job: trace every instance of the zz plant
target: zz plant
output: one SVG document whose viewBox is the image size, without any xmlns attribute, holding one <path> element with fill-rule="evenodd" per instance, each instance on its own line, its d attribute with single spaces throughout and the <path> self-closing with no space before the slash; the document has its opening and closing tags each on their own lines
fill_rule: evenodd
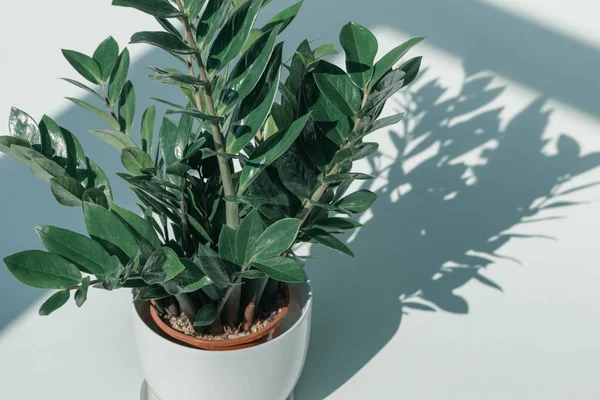
<svg viewBox="0 0 600 400">
<path fill-rule="evenodd" d="M 47 251 L 28 250 L 4 258 L 9 271 L 21 282 L 34 287 L 57 290 L 41 307 L 40 315 L 48 315 L 66 303 L 73 292 L 76 305 L 83 306 L 90 287 L 105 289 L 133 288 L 137 300 L 155 300 L 158 308 L 186 316 L 199 331 L 218 333 L 225 328 L 246 330 L 251 326 L 258 305 L 273 302 L 281 282 L 301 282 L 305 279 L 301 260 L 293 252 L 294 243 L 315 242 L 352 256 L 351 250 L 334 235 L 361 225 L 350 217 L 366 211 L 377 197 L 366 189 L 347 194 L 351 182 L 373 177 L 352 170 L 352 164 L 377 150 L 378 144 L 364 141 L 369 133 L 402 120 L 402 114 L 379 118 L 385 103 L 394 94 L 412 82 L 418 73 L 421 57 L 413 58 L 394 68 L 407 51 L 423 39 L 418 37 L 400 45 L 375 62 L 378 44 L 372 32 L 354 22 L 343 26 L 340 35 L 346 71 L 323 59 L 338 52 L 329 43 L 313 48 L 307 40 L 300 44 L 289 61 L 283 61 L 283 43 L 277 39 L 299 12 L 302 1 L 282 11 L 259 28 L 257 16 L 268 0 L 113 0 L 113 5 L 135 8 L 154 17 L 162 31 L 134 33 L 130 43 L 147 43 L 171 53 L 180 68 L 150 67 L 152 80 L 178 87 L 183 95 L 177 103 L 155 98 L 168 106 L 157 128 L 157 109 L 153 104 L 142 113 L 139 136 L 133 132 L 136 109 L 135 87 L 127 77 L 130 64 L 128 49 L 121 50 L 113 38 L 105 39 L 90 56 L 71 50 L 63 50 L 64 57 L 87 82 L 65 80 L 90 93 L 98 105 L 74 98 L 68 99 L 104 120 L 107 126 L 90 132 L 119 151 L 126 173 L 118 174 L 138 197 L 141 214 L 115 204 L 109 180 L 101 168 L 86 156 L 76 136 L 45 115 L 38 123 L 22 110 L 12 108 L 9 119 L 9 136 L 0 136 L 0 150 L 31 168 L 33 175 L 49 184 L 56 201 L 65 206 L 81 208 L 88 236 L 53 226 L 36 226 L 36 230 Z"/>
</svg>

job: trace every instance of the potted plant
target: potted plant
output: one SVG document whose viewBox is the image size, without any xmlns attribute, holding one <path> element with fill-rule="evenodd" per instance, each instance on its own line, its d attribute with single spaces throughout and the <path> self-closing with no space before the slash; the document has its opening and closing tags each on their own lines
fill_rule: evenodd
<svg viewBox="0 0 600 400">
<path fill-rule="evenodd" d="M 48 183 L 55 198 L 62 205 L 81 208 L 88 236 L 53 226 L 35 227 L 47 251 L 28 250 L 4 258 L 7 267 L 19 281 L 33 287 L 57 290 L 40 308 L 40 315 L 48 315 L 64 305 L 72 295 L 79 308 L 86 302 L 89 287 L 107 290 L 130 288 L 135 300 L 136 339 L 147 380 L 162 400 L 205 397 L 224 399 L 281 399 L 290 394 L 301 371 L 308 342 L 310 315 L 302 258 L 294 254 L 295 243 L 318 243 L 352 256 L 351 250 L 334 235 L 362 226 L 351 217 L 368 209 L 377 196 L 366 189 L 348 193 L 351 182 L 373 177 L 352 170 L 352 164 L 377 150 L 377 144 L 364 141 L 369 132 L 401 121 L 402 114 L 379 118 L 385 103 L 393 94 L 413 81 L 419 70 L 420 56 L 394 68 L 407 51 L 423 39 L 418 37 L 396 47 L 376 62 L 377 40 L 369 30 L 352 22 L 343 27 L 339 36 L 347 64 L 344 70 L 323 59 L 338 52 L 329 43 L 314 48 L 304 40 L 288 61 L 284 61 L 278 37 L 298 14 L 302 1 L 282 11 L 261 27 L 256 25 L 257 16 L 268 0 L 113 0 L 114 5 L 136 8 L 156 18 L 163 30 L 134 33 L 130 43 L 145 43 L 162 48 L 178 61 L 177 68 L 151 67 L 151 79 L 181 89 L 181 101 L 153 100 L 168 106 L 160 123 L 156 124 L 157 109 L 153 104 L 141 114 L 139 136 L 133 130 L 136 107 L 135 89 L 128 79 L 129 56 L 111 37 L 102 42 L 91 56 L 65 49 L 62 54 L 87 83 L 66 79 L 99 99 L 99 106 L 74 98 L 68 99 L 106 121 L 107 126 L 90 132 L 118 150 L 126 172 L 120 174 L 138 198 L 140 210 L 128 210 L 115 203 L 108 177 L 85 153 L 76 136 L 45 115 L 39 123 L 23 111 L 13 107 L 9 119 L 9 136 L 0 136 L 0 150 L 31 168 L 34 176 Z M 279 336 L 288 309 L 304 295 L 305 303 L 284 334 Z M 241 380 L 232 384 L 233 375 Z"/>
</svg>

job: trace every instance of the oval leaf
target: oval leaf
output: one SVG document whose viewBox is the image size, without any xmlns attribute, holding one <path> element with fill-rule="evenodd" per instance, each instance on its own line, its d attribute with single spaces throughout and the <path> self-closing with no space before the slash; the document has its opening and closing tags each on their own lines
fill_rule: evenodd
<svg viewBox="0 0 600 400">
<path fill-rule="evenodd" d="M 364 27 L 351 21 L 343 27 L 340 33 L 340 42 L 346 54 L 346 69 L 351 79 L 358 88 L 363 89 L 367 86 L 371 78 L 373 70 L 372 69 L 378 48 L 378 43 L 376 38 L 371 31 Z"/>
<path fill-rule="evenodd" d="M 204 305 L 198 312 L 194 321 L 193 324 L 194 327 L 199 327 L 208 326 L 212 324 L 216 319 L 217 315 L 217 311 L 213 304 L 208 303 Z"/>
<path fill-rule="evenodd" d="M 142 270 L 141 276 L 144 281 L 149 284 L 161 284 L 172 279 L 180 273 L 185 267 L 180 261 L 175 251 L 168 247 L 162 247 L 154 252 L 147 261 Z"/>
<path fill-rule="evenodd" d="M 4 260 L 11 274 L 21 282 L 32 287 L 50 289 L 58 289 L 66 287 L 72 287 L 78 285 L 82 280 L 81 274 L 76 266 L 58 255 L 36 250 L 30 250 L 7 256 Z"/>
<path fill-rule="evenodd" d="M 252 261 L 264 261 L 279 255 L 290 248 L 294 242 L 298 233 L 299 228 L 302 220 L 293 218 L 285 218 L 274 223 L 267 228 L 256 240 L 250 252 Z"/>
<path fill-rule="evenodd" d="M 95 84 L 99 84 L 102 80 L 102 75 L 100 67 L 96 61 L 92 58 L 84 54 L 71 50 L 64 50 L 63 48 L 62 52 L 64 56 L 77 72 L 90 82 Z"/>
<path fill-rule="evenodd" d="M 54 294 L 43 303 L 39 310 L 39 316 L 45 316 L 49 315 L 61 307 L 66 304 L 70 297 L 70 290 L 61 290 Z"/>
<path fill-rule="evenodd" d="M 305 278 L 302 266 L 296 259 L 288 257 L 276 257 L 269 260 L 254 263 L 253 265 L 275 280 L 293 283 L 303 283 Z"/>
</svg>

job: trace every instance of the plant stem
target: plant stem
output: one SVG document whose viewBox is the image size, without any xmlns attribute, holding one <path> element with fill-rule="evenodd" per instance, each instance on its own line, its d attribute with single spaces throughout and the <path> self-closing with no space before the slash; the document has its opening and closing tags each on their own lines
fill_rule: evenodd
<svg viewBox="0 0 600 400">
<path fill-rule="evenodd" d="M 186 207 L 185 200 L 185 178 L 180 176 L 180 209 L 182 226 L 183 234 L 183 243 L 184 247 L 190 256 L 193 252 L 193 247 L 190 253 L 189 229 L 189 225 Z"/>
<path fill-rule="evenodd" d="M 229 298 L 237 285 L 241 280 L 241 278 L 237 278 L 232 282 L 232 286 L 229 287 L 221 299 L 217 308 L 217 319 L 218 321 L 221 316 L 221 314 Z M 251 267 L 251 262 L 250 261 L 241 268 L 241 272 L 244 272 Z"/>
<path fill-rule="evenodd" d="M 224 194 L 226 196 L 235 196 L 235 192 L 232 177 L 229 160 L 218 153 L 225 153 L 225 142 L 218 121 L 211 121 L 211 131 L 216 151 Z M 182 18 L 185 30 L 185 36 L 188 44 L 195 53 L 194 57 L 196 61 L 199 74 L 202 80 L 209 83 L 204 89 L 207 114 L 213 116 L 217 115 L 214 104 L 210 82 L 202 60 L 199 48 L 193 36 L 189 21 L 186 15 Z M 239 216 L 237 203 L 226 202 L 226 220 L 229 227 L 235 230 L 239 225 Z M 196 108 L 202 112 L 202 105 L 198 89 L 195 94 Z M 183 14 L 185 11 L 181 0 L 176 0 L 179 9 Z M 188 67 L 188 71 L 195 77 L 193 70 Z"/>
</svg>

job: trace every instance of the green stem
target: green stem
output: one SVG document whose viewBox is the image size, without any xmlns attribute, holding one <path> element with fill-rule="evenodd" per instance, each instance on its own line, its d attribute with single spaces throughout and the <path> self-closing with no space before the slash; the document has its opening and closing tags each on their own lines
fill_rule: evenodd
<svg viewBox="0 0 600 400">
<path fill-rule="evenodd" d="M 186 206 L 185 201 L 185 178 L 180 176 L 180 207 L 181 219 L 183 234 L 183 243 L 184 247 L 190 256 L 193 252 L 193 249 L 190 253 L 190 246 L 189 229 L 189 225 Z"/>
</svg>

